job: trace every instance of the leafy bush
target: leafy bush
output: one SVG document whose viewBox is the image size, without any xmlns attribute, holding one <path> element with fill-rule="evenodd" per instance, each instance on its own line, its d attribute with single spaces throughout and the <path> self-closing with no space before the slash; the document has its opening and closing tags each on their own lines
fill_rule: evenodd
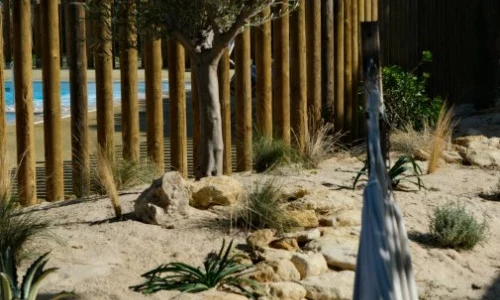
<svg viewBox="0 0 500 300">
<path fill-rule="evenodd" d="M 252 266 L 239 263 L 241 258 L 240 255 L 230 255 L 233 242 L 231 241 L 226 249 L 224 240 L 222 246 L 218 253 L 212 252 L 207 256 L 203 264 L 204 270 L 179 262 L 174 262 L 163 265 L 142 275 L 148 281 L 139 285 L 130 287 L 133 291 L 151 294 L 163 290 L 177 290 L 183 292 L 195 293 L 205 291 L 213 288 L 226 289 L 234 289 L 249 297 L 253 296 L 252 289 L 258 289 L 258 283 L 248 279 L 242 278 L 243 271 L 247 270 Z"/>
<path fill-rule="evenodd" d="M 422 59 L 418 66 L 414 69 L 410 71 L 405 70 L 400 66 L 395 65 L 383 68 L 382 72 L 384 95 L 384 102 L 386 106 L 387 117 L 390 124 L 396 129 L 402 129 L 408 121 L 417 130 L 421 130 L 427 120 L 432 127 L 438 118 L 443 102 L 440 98 L 431 99 L 427 94 L 426 88 L 428 79 L 431 76 L 427 73 L 418 74 L 416 73 L 419 67 L 424 64 L 432 61 L 432 54 L 424 50 Z"/>
<path fill-rule="evenodd" d="M 3 253 L 9 249 L 19 258 L 23 247 L 30 240 L 38 236 L 47 235 L 50 222 L 33 213 L 23 213 L 15 208 L 14 204 L 12 202 L 0 201 L 0 253 Z"/>
<path fill-rule="evenodd" d="M 10 247 L 1 252 L 0 260 L 0 299 L 11 300 L 32 300 L 36 299 L 40 287 L 43 280 L 49 275 L 57 270 L 57 268 L 43 269 L 47 263 L 47 253 L 41 256 L 28 268 L 20 287 L 18 281 L 16 261 Z"/>
<path fill-rule="evenodd" d="M 417 184 L 420 190 L 424 185 L 421 177 L 423 173 L 420 167 L 415 160 L 411 155 L 403 155 L 399 157 L 399 158 L 389 170 L 388 175 L 391 185 L 392 189 L 397 189 L 402 181 L 407 181 Z M 368 176 L 368 163 L 366 162 L 364 167 L 360 170 L 354 180 L 353 187 L 355 189 L 357 183 L 362 175 Z M 410 178 L 416 178 L 416 182 L 411 181 Z"/>
<path fill-rule="evenodd" d="M 479 223 L 472 214 L 466 211 L 464 207 L 458 204 L 448 204 L 444 206 L 436 208 L 430 222 L 430 233 L 437 243 L 442 247 L 460 249 L 471 249 L 478 243 L 485 240 L 489 229 L 486 221 Z"/>
<path fill-rule="evenodd" d="M 235 222 L 237 225 L 246 229 L 260 229 L 271 228 L 276 229 L 281 232 L 285 232 L 297 226 L 296 221 L 290 217 L 287 211 L 283 206 L 284 202 L 281 198 L 281 191 L 274 180 L 269 180 L 262 183 L 257 183 L 255 189 L 247 198 L 241 209 L 236 213 Z"/>
<path fill-rule="evenodd" d="M 302 162 L 302 158 L 298 152 L 290 145 L 279 139 L 262 137 L 258 136 L 253 143 L 254 165 L 254 169 L 258 172 L 262 172 L 273 169 L 279 166 Z"/>
</svg>

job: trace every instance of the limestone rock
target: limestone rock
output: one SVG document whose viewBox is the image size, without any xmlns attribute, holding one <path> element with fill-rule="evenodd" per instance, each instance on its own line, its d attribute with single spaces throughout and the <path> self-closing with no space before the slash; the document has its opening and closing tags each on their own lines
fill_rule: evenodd
<svg viewBox="0 0 500 300">
<path fill-rule="evenodd" d="M 319 218 L 319 225 L 325 227 L 336 227 L 337 225 L 337 221 L 336 217 L 331 215 L 326 215 L 328 216 L 323 216 Z"/>
<path fill-rule="evenodd" d="M 298 283 L 290 282 L 278 282 L 274 283 L 269 283 L 269 293 L 271 297 L 270 299 L 275 300 L 300 300 L 304 299 L 306 295 L 306 291 L 304 287 Z"/>
<path fill-rule="evenodd" d="M 177 172 L 167 172 L 160 178 L 154 180 L 150 187 L 143 191 L 135 202 L 134 208 L 134 212 L 138 219 L 146 223 L 165 226 L 174 222 L 180 218 L 184 218 L 188 216 L 189 212 L 189 190 L 182 176 Z"/>
<path fill-rule="evenodd" d="M 321 237 L 321 232 L 319 229 L 315 228 L 316 229 L 313 229 L 302 231 L 287 233 L 283 235 L 287 238 L 293 238 L 297 240 L 298 242 L 303 243 L 311 241 L 317 239 Z"/>
<path fill-rule="evenodd" d="M 286 250 L 269 248 L 265 248 L 263 252 L 258 253 L 261 259 L 265 260 L 266 261 L 271 261 L 275 260 L 286 259 L 290 260 L 294 253 Z"/>
<path fill-rule="evenodd" d="M 221 291 L 213 289 L 211 290 L 210 290 L 198 293 L 179 293 L 179 296 L 176 296 L 175 299 L 182 300 L 245 300 L 248 298 L 241 295 Z"/>
<path fill-rule="evenodd" d="M 252 280 L 254 280 L 261 283 L 270 282 L 274 282 L 281 281 L 279 277 L 275 273 L 273 267 L 266 263 L 266 262 L 262 262 L 255 265 L 255 270 L 252 272 L 248 274 L 248 278 Z"/>
<path fill-rule="evenodd" d="M 279 281 L 299 281 L 300 279 L 300 274 L 293 263 L 290 260 L 286 259 L 282 259 L 278 260 L 272 261 L 267 261 L 266 264 L 270 266 L 273 270 L 276 277 Z"/>
<path fill-rule="evenodd" d="M 441 156 L 445 162 L 446 161 L 447 163 L 456 164 L 460 164 L 463 162 L 463 158 L 461 157 L 459 153 L 452 151 L 443 151 L 442 155 Z"/>
<path fill-rule="evenodd" d="M 355 274 L 353 271 L 343 271 L 341 272 L 329 272 L 320 276 L 309 277 L 301 281 L 302 286 L 307 290 L 306 298 L 312 300 L 348 300 L 352 298 Z"/>
<path fill-rule="evenodd" d="M 293 211 L 289 211 L 289 213 L 290 217 L 294 219 L 298 224 L 298 226 L 308 228 L 314 228 L 319 226 L 319 222 L 318 219 L 314 210 L 291 210 Z"/>
<path fill-rule="evenodd" d="M 479 145 L 488 141 L 487 137 L 483 135 L 470 135 L 468 136 L 460 137 L 455 139 L 453 142 L 454 144 L 462 146 L 467 148 L 471 148 L 471 145 L 477 147 L 477 145 Z"/>
<path fill-rule="evenodd" d="M 322 274 L 328 271 L 327 263 L 323 255 L 319 253 L 298 253 L 293 256 L 291 260 L 299 272 L 302 279 L 312 276 L 317 276 Z"/>
<path fill-rule="evenodd" d="M 281 238 L 270 243 L 269 246 L 276 249 L 281 249 L 291 251 L 295 251 L 300 249 L 296 239 L 294 238 Z"/>
<path fill-rule="evenodd" d="M 477 150 L 473 149 L 469 149 L 465 155 L 464 159 L 469 163 L 480 167 L 500 167 L 500 150 L 489 149 Z"/>
<path fill-rule="evenodd" d="M 261 229 L 263 230 L 258 230 L 249 235 L 246 240 L 249 246 L 253 249 L 262 249 L 268 246 L 269 244 L 273 239 L 276 233 L 276 230 L 272 229 Z"/>
<path fill-rule="evenodd" d="M 361 225 L 361 211 L 359 210 L 345 210 L 340 212 L 339 212 L 336 217 L 338 226 L 348 227 L 357 226 Z"/>
<path fill-rule="evenodd" d="M 321 252 L 325 258 L 329 267 L 340 270 L 350 270 L 354 271 L 356 267 L 357 255 L 358 249 L 352 244 L 344 244 L 342 245 L 326 245 L 321 248 Z"/>
<path fill-rule="evenodd" d="M 417 149 L 413 154 L 415 160 L 424 161 L 428 161 L 430 158 L 430 154 L 426 151 L 422 149 Z"/>
<path fill-rule="evenodd" d="M 243 193 L 243 185 L 237 180 L 228 176 L 216 176 L 212 177 L 207 177 L 203 178 L 199 181 L 192 184 L 192 195 L 190 203 L 191 206 L 201 209 L 206 209 L 214 205 L 230 206 L 235 205 L 240 197 Z"/>
</svg>

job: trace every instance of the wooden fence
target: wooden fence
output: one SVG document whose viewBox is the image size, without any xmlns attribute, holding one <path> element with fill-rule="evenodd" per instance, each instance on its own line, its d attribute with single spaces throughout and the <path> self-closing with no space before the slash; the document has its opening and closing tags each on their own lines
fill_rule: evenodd
<svg viewBox="0 0 500 300">
<path fill-rule="evenodd" d="M 130 11 L 135 9 L 134 0 L 123 0 L 126 10 L 113 11 L 118 22 L 111 31 L 106 29 L 112 20 L 107 13 L 90 19 L 81 1 L 67 1 L 62 5 L 56 0 L 3 0 L 3 52 L 7 62 L 14 61 L 19 196 L 24 206 L 37 203 L 37 193 L 50 201 L 63 200 L 65 192 L 81 196 L 87 192 L 90 169 L 87 100 L 87 68 L 95 68 L 97 91 L 97 143 L 108 159 L 137 160 L 144 155 L 156 164 L 158 171 L 169 169 L 179 170 L 185 177 L 192 175 L 198 163 L 200 112 L 196 94 L 185 90 L 184 81 L 190 81 L 192 90 L 196 90 L 196 78 L 187 76 L 189 62 L 182 47 L 175 41 L 150 40 L 136 35 Z M 362 103 L 358 90 L 362 74 L 360 56 L 360 22 L 381 20 L 383 62 L 413 66 L 422 48 L 434 51 L 437 63 L 432 66 L 434 90 L 459 93 L 460 85 L 451 79 L 444 84 L 438 80 L 449 76 L 460 68 L 452 63 L 468 52 L 451 50 L 455 58 L 446 56 L 454 37 L 461 34 L 455 18 L 440 18 L 455 2 L 445 6 L 434 1 L 399 0 L 306 0 L 290 15 L 245 31 L 236 38 L 233 55 L 224 54 L 219 67 L 219 76 L 224 143 L 224 172 L 252 170 L 252 139 L 255 132 L 268 136 L 274 135 L 304 150 L 307 140 L 323 122 L 333 122 L 335 130 L 347 133 L 347 141 L 354 141 L 364 137 L 364 118 L 359 109 Z M 43 181 L 36 180 L 34 152 L 42 150 L 34 147 L 33 128 L 32 53 L 36 55 L 43 69 L 44 92 L 45 172 Z M 61 137 L 59 82 L 61 67 L 70 69 L 72 137 Z M 112 70 L 120 66 L 122 90 L 120 127 L 116 125 L 113 111 Z M 137 69 L 143 65 L 145 71 L 145 112 L 140 111 L 136 88 L 138 83 Z M 72 139 L 72 171 L 69 177 L 61 154 L 61 139 Z M 162 69 L 165 64 L 169 71 L 169 92 L 168 109 L 161 89 Z M 5 128 L 4 101 L 0 98 L 0 151 L 5 143 Z M 428 21 L 434 19 L 440 33 L 453 31 L 454 36 L 446 36 L 450 43 L 441 43 L 442 37 L 431 32 L 434 28 Z M 235 93 L 231 95 L 230 82 L 231 67 L 235 73 Z M 111 12 L 112 0 L 97 1 Z M 146 115 L 146 128 L 140 128 L 139 114 Z M 256 69 L 256 87 L 252 88 L 252 63 Z M 141 137 L 145 134 L 147 143 L 141 145 Z M 116 130 L 121 131 L 121 139 L 116 139 Z M 94 38 L 103 41 L 91 46 Z"/>
</svg>

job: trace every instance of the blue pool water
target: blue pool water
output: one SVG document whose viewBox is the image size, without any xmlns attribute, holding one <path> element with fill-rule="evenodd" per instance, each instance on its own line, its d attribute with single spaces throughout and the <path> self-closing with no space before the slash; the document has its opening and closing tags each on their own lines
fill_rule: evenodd
<svg viewBox="0 0 500 300">
<path fill-rule="evenodd" d="M 4 83 L 5 87 L 5 96 L 7 115 L 7 122 L 13 122 L 15 118 L 14 91 L 13 81 L 7 81 Z M 43 86 L 41 81 L 35 81 L 33 84 L 33 89 L 34 109 L 35 113 L 43 113 Z M 61 109 L 63 115 L 68 115 L 70 111 L 70 89 L 69 82 L 61 82 Z M 87 82 L 88 106 L 89 110 L 95 109 L 96 105 L 96 86 L 95 82 Z M 115 102 L 119 103 L 121 99 L 121 86 L 120 82 L 113 82 L 113 93 Z M 145 83 L 141 81 L 138 85 L 138 90 L 139 98 L 145 97 Z M 164 93 L 169 92 L 168 82 L 164 81 L 162 85 L 162 89 Z M 186 89 L 190 91 L 190 83 L 186 83 Z"/>
</svg>

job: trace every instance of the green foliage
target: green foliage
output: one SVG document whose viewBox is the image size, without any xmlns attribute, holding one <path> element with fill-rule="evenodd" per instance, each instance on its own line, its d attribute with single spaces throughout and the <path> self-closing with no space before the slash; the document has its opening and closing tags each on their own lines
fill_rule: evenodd
<svg viewBox="0 0 500 300">
<path fill-rule="evenodd" d="M 9 247 L 1 253 L 0 262 L 0 293 L 1 299 L 10 300 L 35 300 L 42 282 L 46 277 L 57 270 L 57 268 L 44 269 L 44 268 L 48 261 L 46 258 L 49 253 L 47 253 L 39 257 L 36 261 L 31 264 L 26 273 L 20 286 L 19 285 L 17 273 L 17 268 L 14 256 L 14 254 Z"/>
<path fill-rule="evenodd" d="M 131 161 L 121 160 L 111 165 L 111 170 L 116 188 L 119 191 L 128 189 L 139 185 L 151 183 L 157 174 L 153 165 L 146 161 L 139 163 Z M 105 195 L 107 192 L 104 183 L 99 173 L 96 169 L 92 174 L 91 179 L 91 190 L 100 195 Z"/>
<path fill-rule="evenodd" d="M 281 190 L 273 179 L 265 181 L 264 183 L 257 183 L 255 188 L 252 193 L 248 196 L 242 208 L 236 213 L 236 224 L 241 227 L 252 230 L 257 229 L 273 228 L 281 232 L 289 231 L 293 228 L 298 226 L 296 221 L 290 217 L 284 206 L 284 202 L 281 196 Z"/>
<path fill-rule="evenodd" d="M 34 213 L 23 213 L 15 208 L 13 202 L 0 201 L 0 253 L 5 253 L 9 248 L 18 257 L 19 257 L 23 247 L 26 243 L 36 237 L 47 235 L 50 223 Z"/>
<path fill-rule="evenodd" d="M 271 139 L 263 137 L 257 137 L 253 143 L 254 165 L 254 169 L 258 172 L 262 172 L 273 169 L 280 166 L 296 163 L 301 163 L 302 159 L 299 153 L 290 145 L 279 139 Z"/>
<path fill-rule="evenodd" d="M 388 121 L 394 129 L 403 129 L 408 122 L 417 130 L 422 130 L 426 121 L 433 127 L 439 115 L 443 102 L 440 98 L 431 99 L 427 94 L 426 88 L 430 74 L 426 73 L 416 74 L 419 67 L 426 63 L 432 62 L 432 54 L 428 51 L 424 51 L 421 61 L 417 67 L 410 71 L 405 70 L 400 66 L 395 65 L 386 67 L 382 70 L 384 97 Z"/>
<path fill-rule="evenodd" d="M 416 184 L 420 188 L 425 187 L 421 178 L 423 173 L 420 167 L 415 160 L 412 155 L 401 155 L 398 159 L 393 166 L 389 169 L 388 174 L 390 181 L 392 189 L 397 189 L 402 181 L 408 181 Z M 368 176 L 367 169 L 368 171 L 368 164 L 369 163 L 365 162 L 365 166 L 360 170 L 354 180 L 353 185 L 353 189 L 355 189 L 357 183 L 362 175 Z M 411 181 L 410 178 L 415 178 L 418 180 L 415 182 Z"/>
<path fill-rule="evenodd" d="M 226 249 L 224 240 L 219 253 L 213 252 L 207 255 L 203 264 L 204 270 L 192 266 L 181 262 L 174 262 L 162 265 L 142 275 L 146 279 L 145 283 L 135 286 L 130 287 L 132 290 L 146 294 L 151 294 L 163 290 L 177 290 L 183 292 L 196 293 L 215 288 L 230 290 L 235 289 L 241 293 L 249 297 L 253 295 L 252 290 L 258 289 L 258 284 L 254 281 L 247 279 L 241 277 L 244 271 L 249 269 L 252 265 L 246 265 L 239 263 L 242 255 L 230 255 L 233 242 L 232 240 Z"/>
<path fill-rule="evenodd" d="M 436 208 L 430 222 L 430 232 L 433 237 L 439 246 L 447 248 L 464 249 L 471 249 L 478 243 L 485 240 L 489 229 L 488 224 L 484 220 L 481 224 L 475 219 L 473 215 L 465 210 L 464 206 L 457 204 L 448 204 L 444 206 Z"/>
</svg>

